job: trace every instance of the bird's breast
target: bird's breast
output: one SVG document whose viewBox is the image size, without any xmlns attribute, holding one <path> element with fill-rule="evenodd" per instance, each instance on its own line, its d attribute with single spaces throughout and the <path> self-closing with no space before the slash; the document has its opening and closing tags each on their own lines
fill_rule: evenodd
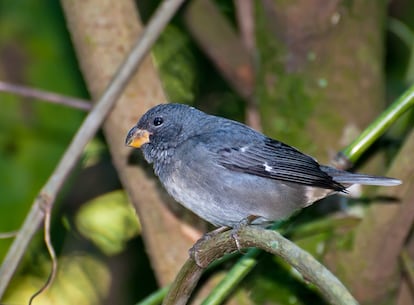
<svg viewBox="0 0 414 305">
<path fill-rule="evenodd" d="M 209 160 L 184 162 L 179 160 L 171 161 L 166 168 L 159 175 L 161 181 L 168 192 L 173 198 L 187 208 L 191 210 L 200 217 L 217 226 L 234 226 L 247 217 L 252 215 L 260 217 L 264 221 L 271 221 L 285 218 L 304 205 L 304 190 L 285 183 L 252 175 L 229 170 Z"/>
</svg>

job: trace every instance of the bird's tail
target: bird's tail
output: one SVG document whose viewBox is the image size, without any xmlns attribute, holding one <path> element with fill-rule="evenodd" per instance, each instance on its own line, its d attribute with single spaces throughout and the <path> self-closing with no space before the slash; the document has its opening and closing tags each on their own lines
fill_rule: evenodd
<svg viewBox="0 0 414 305">
<path fill-rule="evenodd" d="M 378 176 L 374 176 L 362 174 L 357 174 L 337 169 L 327 166 L 321 166 L 321 169 L 329 175 L 337 182 L 344 185 L 351 184 L 371 185 L 382 186 L 394 186 L 399 185 L 403 182 L 401 180 L 393 178 Z"/>
</svg>

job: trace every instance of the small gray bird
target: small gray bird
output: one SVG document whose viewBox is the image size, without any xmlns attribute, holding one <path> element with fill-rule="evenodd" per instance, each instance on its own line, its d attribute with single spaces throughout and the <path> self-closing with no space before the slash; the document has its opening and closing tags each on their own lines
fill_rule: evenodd
<svg viewBox="0 0 414 305">
<path fill-rule="evenodd" d="M 153 164 L 154 170 L 167 191 L 177 201 L 202 218 L 216 226 L 236 227 L 248 219 L 254 224 L 268 224 L 276 220 L 285 219 L 299 209 L 306 207 L 318 200 L 336 192 L 346 192 L 346 187 L 356 184 L 387 186 L 399 185 L 402 181 L 391 178 L 356 174 L 321 165 L 313 158 L 288 145 L 268 137 L 238 122 L 207 114 L 192 107 L 180 104 L 161 104 L 149 110 L 127 134 L 126 145 L 141 149 L 146 160 Z"/>
</svg>

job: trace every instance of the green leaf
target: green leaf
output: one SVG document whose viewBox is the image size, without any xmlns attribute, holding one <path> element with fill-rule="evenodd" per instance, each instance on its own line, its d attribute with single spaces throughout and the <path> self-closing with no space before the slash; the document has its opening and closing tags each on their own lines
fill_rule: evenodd
<svg viewBox="0 0 414 305">
<path fill-rule="evenodd" d="M 87 203 L 82 207 L 76 216 L 75 223 L 80 233 L 90 240 L 107 255 L 113 255 L 121 252 L 124 248 L 127 241 L 139 234 L 140 230 L 140 224 L 133 208 L 129 202 L 125 192 L 118 190 L 98 197 Z"/>
</svg>

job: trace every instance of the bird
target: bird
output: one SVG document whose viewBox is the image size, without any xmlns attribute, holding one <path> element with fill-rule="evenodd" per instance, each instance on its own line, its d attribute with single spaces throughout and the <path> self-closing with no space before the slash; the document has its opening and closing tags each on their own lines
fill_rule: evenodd
<svg viewBox="0 0 414 305">
<path fill-rule="evenodd" d="M 297 211 L 306 207 L 323 198 L 335 193 L 346 193 L 347 188 L 353 184 L 387 186 L 393 186 L 401 184 L 400 180 L 392 178 L 353 173 L 328 166 L 319 164 L 316 159 L 284 143 L 266 136 L 242 123 L 225 118 L 208 114 L 185 104 L 168 103 L 158 105 L 148 110 L 127 133 L 125 144 L 130 147 L 141 149 L 144 157 L 148 163 L 152 164 L 155 173 L 166 190 L 175 200 L 208 222 L 217 227 L 237 228 L 242 223 L 265 226 L 277 221 L 286 219 Z"/>
</svg>

